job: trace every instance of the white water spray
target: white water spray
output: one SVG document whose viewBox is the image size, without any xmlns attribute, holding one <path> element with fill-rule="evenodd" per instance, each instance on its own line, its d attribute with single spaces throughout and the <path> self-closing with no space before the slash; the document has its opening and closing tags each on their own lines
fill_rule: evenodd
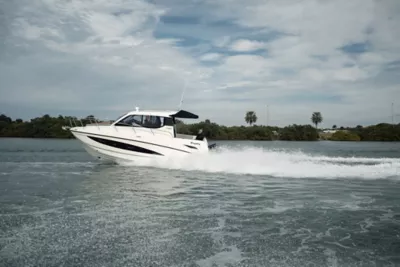
<svg viewBox="0 0 400 267">
<path fill-rule="evenodd" d="M 189 171 L 198 171 L 214 173 L 221 172 L 235 174 L 242 174 L 265 175 L 276 177 L 305 178 L 324 178 L 328 179 L 343 178 L 356 178 L 373 179 L 396 178 L 400 179 L 400 159 L 396 158 L 333 157 L 314 155 L 296 151 L 280 150 L 267 150 L 260 148 L 248 147 L 234 149 L 232 148 L 223 148 L 205 155 L 193 155 L 176 158 L 157 160 L 151 159 L 140 162 L 131 163 L 127 162 L 120 162 L 120 164 L 127 166 L 132 166 L 137 165 Z"/>
</svg>

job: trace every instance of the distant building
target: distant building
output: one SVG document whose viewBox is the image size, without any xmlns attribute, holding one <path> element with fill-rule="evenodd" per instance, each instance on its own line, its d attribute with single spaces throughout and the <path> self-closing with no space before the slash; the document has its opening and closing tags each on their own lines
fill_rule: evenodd
<svg viewBox="0 0 400 267">
<path fill-rule="evenodd" d="M 329 129 L 325 129 L 324 131 L 323 129 L 323 133 L 334 133 L 338 131 L 338 130 Z"/>
</svg>

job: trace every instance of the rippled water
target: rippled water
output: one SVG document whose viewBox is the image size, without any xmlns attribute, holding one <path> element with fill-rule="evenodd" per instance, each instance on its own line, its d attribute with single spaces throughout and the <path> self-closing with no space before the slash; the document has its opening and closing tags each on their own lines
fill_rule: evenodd
<svg viewBox="0 0 400 267">
<path fill-rule="evenodd" d="M 159 162 L 145 162 L 150 166 L 133 166 L 125 161 L 115 165 L 102 165 L 93 160 L 75 140 L 42 140 L 0 139 L 0 266 L 400 266 L 400 143 L 270 142 L 220 142 L 221 148 L 208 157 L 197 157 Z"/>
</svg>

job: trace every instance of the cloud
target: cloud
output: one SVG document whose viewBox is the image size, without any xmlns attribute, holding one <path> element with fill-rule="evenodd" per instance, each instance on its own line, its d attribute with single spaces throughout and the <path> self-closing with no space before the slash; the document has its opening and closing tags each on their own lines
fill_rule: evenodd
<svg viewBox="0 0 400 267">
<path fill-rule="evenodd" d="M 253 51 L 256 50 L 261 49 L 265 46 L 263 42 L 254 41 L 243 39 L 239 39 L 241 40 L 236 40 L 235 42 L 231 44 L 231 50 L 241 52 Z"/>
<path fill-rule="evenodd" d="M 215 53 L 207 53 L 205 54 L 204 54 L 199 58 L 203 61 L 214 61 L 219 60 L 222 56 L 221 54 Z"/>
<path fill-rule="evenodd" d="M 10 64 L 2 64 L 2 92 L 9 90 L 5 86 L 11 86 L 15 88 L 1 102 L 46 106 L 50 109 L 54 109 L 63 103 L 73 109 L 84 109 L 93 108 L 100 110 L 99 106 L 104 104 L 107 111 L 109 107 L 120 106 L 121 110 L 129 109 L 134 105 L 149 105 L 154 93 L 163 99 L 162 104 L 174 100 L 181 92 L 183 76 L 195 83 L 200 79 L 201 67 L 190 57 L 183 55 L 171 46 L 175 39 L 159 40 L 152 37 L 152 31 L 163 10 L 141 1 L 99 1 L 90 3 L 79 1 L 45 1 L 41 4 L 32 4 L 18 10 L 14 18 L 10 16 L 8 23 L 12 30 L 8 37 L 13 41 L 7 48 L 10 53 L 16 56 Z M 21 48 L 27 55 L 23 57 L 18 57 Z M 21 73 L 24 78 L 18 80 L 17 75 Z M 93 106 L 86 106 L 89 99 Z M 48 10 L 52 10 L 52 15 L 48 17 Z M 169 69 L 161 68 L 166 64 Z"/>
<path fill-rule="evenodd" d="M 245 4 L 240 0 L 200 1 L 160 0 L 146 1 L 142 0 L 88 1 L 72 0 L 68 1 L 54 0 L 33 1 L 19 0 L 2 3 L 0 34 L 3 41 L 0 45 L 0 105 L 8 115 L 29 118 L 38 114 L 94 114 L 110 118 L 135 107 L 171 109 L 178 106 L 182 89 L 187 85 L 183 107 L 198 113 L 202 119 L 208 118 L 223 124 L 244 124 L 243 115 L 247 110 L 256 110 L 261 123 L 266 119 L 266 105 L 269 104 L 271 124 L 282 125 L 293 123 L 310 123 L 310 114 L 317 109 L 323 113 L 325 126 L 375 123 L 390 120 L 390 103 L 400 98 L 399 82 L 400 20 L 400 4 L 397 0 L 375 1 L 371 0 L 303 1 L 292 0 L 276 1 L 249 0 Z"/>
</svg>

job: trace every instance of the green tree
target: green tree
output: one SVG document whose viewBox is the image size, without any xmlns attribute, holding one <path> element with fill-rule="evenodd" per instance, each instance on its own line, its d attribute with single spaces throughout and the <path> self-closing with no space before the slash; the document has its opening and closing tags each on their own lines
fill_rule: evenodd
<svg viewBox="0 0 400 267">
<path fill-rule="evenodd" d="M 323 120 L 322 116 L 320 112 L 314 112 L 312 115 L 311 120 L 315 125 L 317 129 L 318 124 L 320 124 Z"/>
<path fill-rule="evenodd" d="M 250 111 L 246 112 L 245 120 L 246 122 L 247 123 L 251 125 L 257 121 L 257 117 L 255 112 L 253 111 Z"/>
<path fill-rule="evenodd" d="M 1 114 L 0 117 L 0 122 L 1 122 L 8 123 L 6 124 L 12 123 L 12 119 L 9 117 L 3 114 Z"/>
<path fill-rule="evenodd" d="M 278 127 L 253 125 L 252 127 L 238 126 L 227 127 L 208 120 L 202 121 L 198 123 L 186 124 L 177 120 L 177 133 L 196 135 L 199 129 L 203 129 L 203 132 L 209 140 L 276 140 L 301 141 L 315 141 L 320 139 L 317 128 L 310 125 L 298 125 L 294 124 L 282 128 Z M 47 115 L 26 121 L 19 119 L 14 120 L 4 114 L 0 114 L 0 137 L 16 137 L 39 138 L 74 138 L 70 131 L 63 130 L 63 126 L 70 125 L 71 121 L 78 121 L 78 117 L 65 116 L 51 117 Z M 394 125 L 386 123 L 380 123 L 376 125 L 364 126 L 359 125 L 352 127 L 337 127 L 343 129 L 334 135 L 321 133 L 321 138 L 325 140 L 344 141 L 400 141 L 400 124 Z M 251 123 L 256 122 L 250 115 Z M 87 117 L 80 119 L 84 121 Z"/>
<path fill-rule="evenodd" d="M 334 125 L 333 124 L 332 129 L 336 129 L 337 127 L 338 126 Z"/>
<path fill-rule="evenodd" d="M 310 125 L 300 125 L 292 124 L 294 125 L 290 125 L 283 128 L 279 131 L 279 140 L 296 141 L 314 141 L 318 140 L 318 133 L 316 129 Z"/>
<path fill-rule="evenodd" d="M 329 139 L 329 140 L 334 141 L 360 141 L 360 136 L 357 134 L 352 132 L 344 131 L 338 131 L 333 134 L 332 135 Z"/>
</svg>

